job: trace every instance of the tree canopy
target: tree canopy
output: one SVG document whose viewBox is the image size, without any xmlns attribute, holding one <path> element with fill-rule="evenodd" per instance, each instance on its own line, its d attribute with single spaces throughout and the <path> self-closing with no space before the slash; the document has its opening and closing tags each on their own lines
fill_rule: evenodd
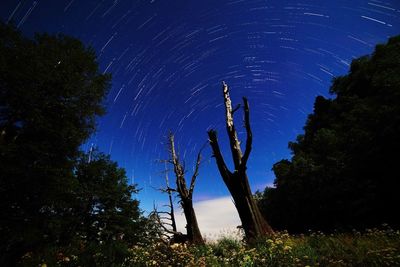
<svg viewBox="0 0 400 267">
<path fill-rule="evenodd" d="M 100 73 L 94 50 L 85 46 L 77 39 L 62 35 L 36 34 L 33 39 L 26 38 L 12 26 L 0 23 L 0 221 L 0 266 L 10 266 L 27 261 L 37 265 L 48 254 L 66 253 L 72 249 L 81 248 L 76 253 L 92 255 L 101 248 L 107 247 L 109 259 L 121 248 L 138 241 L 137 234 L 146 232 L 138 226 L 143 222 L 137 201 L 131 199 L 131 195 L 137 191 L 135 187 L 128 185 L 125 172 L 105 155 L 95 151 L 86 156 L 79 148 L 95 130 L 96 118 L 105 112 L 104 99 L 109 89 L 110 75 Z M 50 258 L 55 259 L 54 254 Z"/>
<path fill-rule="evenodd" d="M 139 201 L 132 198 L 132 194 L 137 193 L 136 185 L 129 185 L 125 170 L 121 168 L 106 155 L 95 150 L 87 154 L 82 154 L 75 166 L 75 175 L 77 182 L 74 192 L 76 195 L 76 203 L 75 212 L 73 218 L 74 222 L 72 225 L 75 237 L 80 245 L 85 247 L 83 253 L 76 250 L 76 243 L 70 249 L 81 256 L 81 262 L 91 266 L 103 266 L 113 264 L 118 265 L 127 257 L 129 245 L 146 242 L 147 221 L 141 214 L 139 207 Z M 98 257 L 93 257 L 96 253 Z"/>
<path fill-rule="evenodd" d="M 383 223 L 396 227 L 400 225 L 396 210 L 400 199 L 397 188 L 398 181 L 397 177 L 400 143 L 400 36 L 390 38 L 387 44 L 378 45 L 371 56 L 364 56 L 353 61 L 348 75 L 335 78 L 329 92 L 337 97 L 333 99 L 327 99 L 321 96 L 316 97 L 313 113 L 309 115 L 304 129 L 304 134 L 298 136 L 296 141 L 288 144 L 294 156 L 289 160 L 285 159 L 274 164 L 273 169 L 276 177 L 275 188 L 267 188 L 259 204 L 274 227 L 298 232 L 310 229 L 327 230 L 341 230 L 376 226 Z"/>
</svg>

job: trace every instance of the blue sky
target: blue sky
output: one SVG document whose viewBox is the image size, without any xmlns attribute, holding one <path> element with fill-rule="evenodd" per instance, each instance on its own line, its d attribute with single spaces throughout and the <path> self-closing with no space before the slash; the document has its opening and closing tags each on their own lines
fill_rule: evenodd
<svg viewBox="0 0 400 267">
<path fill-rule="evenodd" d="M 373 1 L 349 0 L 278 0 L 264 1 L 246 0 L 212 1 L 155 0 L 141 1 L 115 0 L 4 1 L 0 1 L 0 16 L 3 21 L 13 21 L 24 34 L 32 36 L 34 32 L 62 33 L 76 37 L 96 50 L 101 71 L 111 73 L 113 77 L 111 90 L 107 100 L 108 114 L 98 120 L 98 132 L 82 147 L 87 150 L 94 144 L 125 168 L 131 182 L 137 183 L 142 190 L 139 195 L 143 209 L 150 210 L 154 202 L 160 206 L 168 199 L 153 188 L 164 186 L 163 172 L 165 165 L 156 161 L 168 158 L 166 140 L 169 130 L 174 131 L 181 158 L 185 159 L 189 180 L 197 152 L 207 140 L 206 129 L 218 129 L 220 144 L 226 160 L 231 163 L 224 122 L 224 114 L 220 82 L 225 81 L 229 84 L 234 104 L 240 102 L 242 96 L 247 96 L 250 103 L 251 121 L 254 137 L 253 149 L 248 164 L 248 173 L 253 190 L 261 189 L 273 183 L 272 165 L 281 159 L 291 157 L 286 145 L 301 133 L 307 115 L 311 112 L 314 99 L 317 95 L 329 96 L 328 92 L 332 77 L 346 74 L 352 59 L 372 52 L 375 45 L 386 41 L 389 37 L 400 33 L 400 2 L 396 0 Z M 220 177 L 208 146 L 203 150 L 203 161 L 194 194 L 195 202 L 226 197 L 228 193 Z M 241 112 L 236 113 L 236 124 L 240 138 L 244 141 Z"/>
</svg>

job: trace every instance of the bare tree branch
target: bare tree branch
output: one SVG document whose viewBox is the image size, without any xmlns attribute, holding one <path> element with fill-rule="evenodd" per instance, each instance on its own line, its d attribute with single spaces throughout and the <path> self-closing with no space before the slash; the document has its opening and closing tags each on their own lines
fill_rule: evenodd
<svg viewBox="0 0 400 267">
<path fill-rule="evenodd" d="M 241 167 L 245 169 L 252 147 L 252 133 L 250 125 L 249 110 L 249 106 L 248 101 L 246 97 L 243 97 L 244 109 L 244 122 L 247 136 L 246 141 L 246 146 L 244 154 L 242 158 Z"/>
<path fill-rule="evenodd" d="M 202 147 L 201 147 L 197 156 L 197 158 L 195 168 L 191 181 L 190 185 L 189 194 L 192 195 L 193 193 L 195 182 L 196 179 L 198 175 L 199 169 L 201 162 L 201 154 L 203 150 L 206 146 L 208 142 L 205 142 Z"/>
<path fill-rule="evenodd" d="M 177 231 L 176 228 L 176 226 L 173 220 L 172 223 L 171 224 L 161 220 L 164 219 L 172 220 L 172 219 L 162 217 L 158 214 L 163 214 L 167 212 L 158 211 L 154 203 L 153 206 L 153 210 L 150 214 L 149 217 L 153 218 L 159 227 L 161 227 L 162 231 L 163 231 L 171 235 L 177 235 L 175 234 L 181 235 L 182 233 Z M 170 239 L 170 236 L 166 235 L 166 234 L 161 232 L 161 234 L 169 239 Z M 165 226 L 167 225 L 172 227 L 172 230 Z"/>
<path fill-rule="evenodd" d="M 163 222 L 157 217 L 158 218 L 158 222 L 161 228 L 166 232 L 170 234 L 181 234 L 183 233 L 179 232 L 169 229 L 166 227 L 165 226 Z"/>
<path fill-rule="evenodd" d="M 235 108 L 232 109 L 232 114 L 234 114 L 234 112 L 235 112 L 239 109 L 241 105 L 239 104 L 237 104 Z"/>
<path fill-rule="evenodd" d="M 174 135 L 170 132 L 169 139 L 169 149 L 174 167 L 174 171 L 176 178 L 176 190 L 180 199 L 179 203 L 180 203 L 184 212 L 187 224 L 186 227 L 187 231 L 187 235 L 186 239 L 193 243 L 203 244 L 204 242 L 200 232 L 195 214 L 193 207 L 192 199 L 192 195 L 196 179 L 198 175 L 199 168 L 201 160 L 201 149 L 198 155 L 195 168 L 194 173 L 191 180 L 189 190 L 188 190 L 185 177 L 185 168 L 180 161 L 176 152 L 174 140 Z"/>
<path fill-rule="evenodd" d="M 157 190 L 162 192 L 163 193 L 174 192 L 178 191 L 176 189 L 169 187 L 165 187 L 167 188 L 160 188 Z"/>
<path fill-rule="evenodd" d="M 213 151 L 213 155 L 216 159 L 218 168 L 220 172 L 223 177 L 224 181 L 229 179 L 231 173 L 227 167 L 224 160 L 219 147 L 217 136 L 217 132 L 214 130 L 209 130 L 208 133 L 209 138 L 209 142 Z"/>
<path fill-rule="evenodd" d="M 197 158 L 194 172 L 192 177 L 191 180 L 189 191 L 189 195 L 191 198 L 194 188 L 196 179 L 198 175 L 200 163 L 201 163 L 201 152 L 199 152 L 197 156 Z"/>
</svg>

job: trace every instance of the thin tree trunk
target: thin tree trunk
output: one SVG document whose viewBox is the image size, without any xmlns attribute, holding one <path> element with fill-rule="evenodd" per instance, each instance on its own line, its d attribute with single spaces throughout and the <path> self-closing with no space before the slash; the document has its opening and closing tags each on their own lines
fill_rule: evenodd
<svg viewBox="0 0 400 267">
<path fill-rule="evenodd" d="M 170 187 L 169 183 L 168 172 L 167 168 L 165 166 L 165 174 L 166 188 L 160 188 L 159 190 L 164 193 L 168 193 L 169 204 L 165 205 L 165 206 L 169 207 L 170 211 L 157 211 L 157 209 L 154 205 L 153 211 L 150 216 L 155 216 L 151 218 L 153 218 L 160 227 L 160 234 L 161 240 L 165 243 L 171 244 L 176 243 L 183 243 L 188 241 L 187 235 L 177 231 L 177 229 L 174 211 L 174 206 L 172 192 L 177 192 L 176 189 Z M 168 242 L 164 242 L 164 238 L 168 238 Z"/>
<path fill-rule="evenodd" d="M 247 99 L 243 98 L 245 118 L 244 119 L 247 136 L 245 152 L 242 154 L 240 144 L 234 124 L 233 118 L 234 112 L 238 110 L 239 106 L 232 108 L 231 100 L 229 94 L 229 90 L 227 85 L 223 82 L 223 92 L 226 114 L 226 125 L 234 167 L 233 173 L 227 168 L 219 147 L 216 130 L 210 130 L 208 133 L 210 144 L 220 173 L 225 183 L 233 198 L 235 205 L 240 217 L 247 241 L 252 242 L 261 237 L 272 235 L 273 231 L 260 212 L 252 194 L 246 172 L 247 166 L 246 166 L 252 147 L 252 134 L 250 126 L 249 113 L 249 107 Z"/>
<path fill-rule="evenodd" d="M 200 231 L 198 225 L 197 220 L 193 206 L 192 197 L 196 179 L 198 175 L 199 168 L 201 159 L 200 153 L 198 154 L 194 173 L 191 179 L 191 182 L 189 188 L 187 188 L 186 181 L 184 176 L 185 172 L 183 167 L 178 158 L 175 148 L 174 137 L 171 133 L 169 138 L 170 144 L 171 162 L 174 166 L 174 170 L 176 178 L 176 183 L 177 187 L 176 190 L 181 200 L 182 209 L 183 209 L 187 224 L 186 226 L 187 234 L 188 239 L 190 243 L 199 244 L 203 244 L 204 242 Z"/>
<path fill-rule="evenodd" d="M 166 191 L 168 195 L 169 200 L 170 214 L 171 223 L 172 231 L 177 232 L 176 222 L 174 212 L 173 200 L 172 195 L 172 191 L 176 191 L 171 188 L 170 188 L 169 184 L 169 180 L 167 170 L 166 171 L 165 175 L 166 185 L 167 186 Z"/>
</svg>

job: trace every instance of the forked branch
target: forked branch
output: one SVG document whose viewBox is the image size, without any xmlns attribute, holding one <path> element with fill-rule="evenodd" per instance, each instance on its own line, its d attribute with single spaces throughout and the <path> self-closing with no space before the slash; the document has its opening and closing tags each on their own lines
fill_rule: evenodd
<svg viewBox="0 0 400 267">
<path fill-rule="evenodd" d="M 244 122 L 247 136 L 246 141 L 246 145 L 244 154 L 242 158 L 241 167 L 243 169 L 245 169 L 252 147 L 252 133 L 250 125 L 249 110 L 249 106 L 247 98 L 243 97 L 244 109 Z"/>
<path fill-rule="evenodd" d="M 201 161 L 201 152 L 199 152 L 197 156 L 197 158 L 194 172 L 192 176 L 189 191 L 189 195 L 192 196 L 195 184 L 195 182 L 199 172 L 199 169 Z"/>
<path fill-rule="evenodd" d="M 217 132 L 214 130 L 209 130 L 208 132 L 209 140 L 213 153 L 213 157 L 215 157 L 217 164 L 219 170 L 224 180 L 228 179 L 231 174 L 225 162 L 219 147 L 217 136 Z"/>
</svg>

